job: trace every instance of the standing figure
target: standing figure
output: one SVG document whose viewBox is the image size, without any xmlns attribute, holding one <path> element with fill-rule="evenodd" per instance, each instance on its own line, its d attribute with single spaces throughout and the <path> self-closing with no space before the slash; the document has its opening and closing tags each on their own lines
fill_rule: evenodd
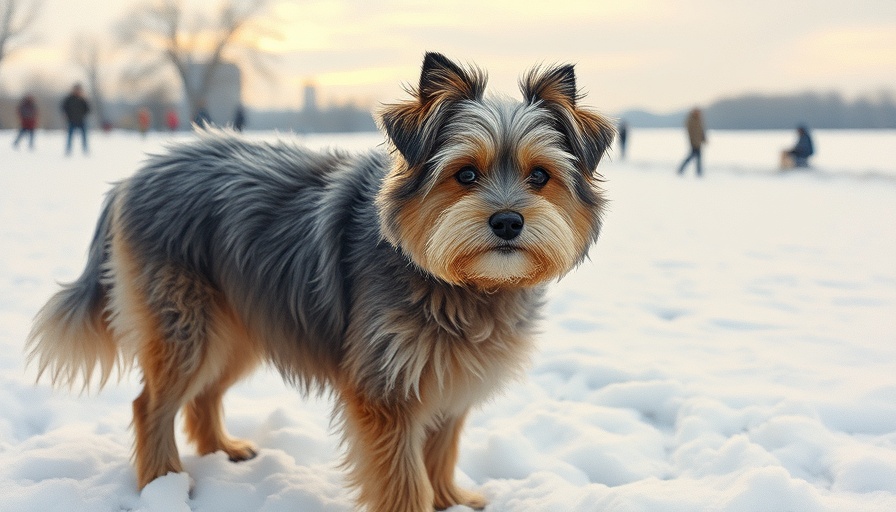
<svg viewBox="0 0 896 512">
<path fill-rule="evenodd" d="M 701 111 L 697 108 L 693 108 L 689 114 L 686 121 L 686 128 L 691 148 L 691 151 L 679 167 L 678 174 L 683 174 L 686 166 L 692 159 L 696 158 L 696 173 L 698 177 L 702 176 L 702 166 L 701 153 L 702 145 L 707 142 Z"/>
<path fill-rule="evenodd" d="M 88 153 L 88 148 L 87 133 L 85 125 L 86 117 L 90 111 L 90 106 L 83 94 L 83 90 L 80 84 L 75 84 L 72 89 L 70 94 L 64 98 L 61 108 L 68 122 L 68 130 L 65 154 L 71 155 L 73 137 L 76 130 L 80 131 L 82 139 L 82 147 L 84 155 Z"/>
<path fill-rule="evenodd" d="M 150 127 L 152 118 L 150 110 L 145 106 L 138 109 L 138 128 L 142 136 L 145 137 Z"/>
<path fill-rule="evenodd" d="M 193 122 L 199 128 L 205 129 L 211 125 L 211 118 L 206 105 L 204 101 L 199 103 Z"/>
<path fill-rule="evenodd" d="M 627 137 L 627 124 L 625 120 L 620 120 L 617 127 L 617 138 L 619 146 L 620 152 L 620 159 L 624 160 L 625 158 Z"/>
<path fill-rule="evenodd" d="M 799 125 L 797 128 L 798 139 L 796 144 L 792 149 L 782 152 L 781 159 L 781 169 L 800 168 L 809 168 L 808 158 L 814 154 L 814 145 L 808 129 L 805 125 Z"/>
<path fill-rule="evenodd" d="M 168 130 L 173 132 L 178 130 L 179 126 L 179 117 L 176 110 L 173 108 L 169 108 L 166 114 L 166 122 Z"/>
<path fill-rule="evenodd" d="M 234 116 L 233 126 L 236 131 L 243 131 L 245 123 L 245 113 L 244 109 L 242 105 L 237 105 Z"/>
<path fill-rule="evenodd" d="M 20 123 L 20 130 L 13 143 L 13 147 L 17 149 L 21 139 L 27 134 L 29 138 L 29 149 L 34 150 L 34 132 L 37 122 L 37 107 L 33 95 L 27 94 L 20 102 L 17 107 L 17 112 Z"/>
</svg>

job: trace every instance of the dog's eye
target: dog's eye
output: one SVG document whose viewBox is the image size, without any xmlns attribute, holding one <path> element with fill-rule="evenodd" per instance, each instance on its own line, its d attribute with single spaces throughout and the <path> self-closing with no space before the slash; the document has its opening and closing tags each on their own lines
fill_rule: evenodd
<svg viewBox="0 0 896 512">
<path fill-rule="evenodd" d="M 471 166 L 465 166 L 458 171 L 455 177 L 458 182 L 464 185 L 469 185 L 477 181 L 478 177 L 479 177 L 477 169 Z"/>
<path fill-rule="evenodd" d="M 531 172 L 528 178 L 528 182 L 532 185 L 536 187 L 543 187 L 548 181 L 550 177 L 546 170 L 540 167 L 535 167 Z"/>
</svg>

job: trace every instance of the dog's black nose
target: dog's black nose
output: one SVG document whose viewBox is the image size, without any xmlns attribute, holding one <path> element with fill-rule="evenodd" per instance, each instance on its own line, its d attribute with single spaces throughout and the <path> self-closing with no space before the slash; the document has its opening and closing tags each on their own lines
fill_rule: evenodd
<svg viewBox="0 0 896 512">
<path fill-rule="evenodd" d="M 495 234 L 499 237 L 505 240 L 511 240 L 517 237 L 521 232 L 523 228 L 524 222 L 522 215 L 517 212 L 504 210 L 496 213 L 491 216 L 489 220 L 489 224 Z"/>
</svg>

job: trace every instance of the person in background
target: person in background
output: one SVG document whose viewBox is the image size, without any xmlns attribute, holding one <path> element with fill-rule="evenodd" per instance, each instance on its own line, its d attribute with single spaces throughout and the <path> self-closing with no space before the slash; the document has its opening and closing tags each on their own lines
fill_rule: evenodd
<svg viewBox="0 0 896 512">
<path fill-rule="evenodd" d="M 27 134 L 29 138 L 29 149 L 34 150 L 34 133 L 37 122 L 37 106 L 33 95 L 27 94 L 22 98 L 17 107 L 17 113 L 20 123 L 20 130 L 13 143 L 13 147 L 17 150 L 21 139 Z"/>
<path fill-rule="evenodd" d="M 204 102 L 200 102 L 193 120 L 194 124 L 198 127 L 204 129 L 211 125 L 211 120 L 210 115 L 206 106 Z"/>
<path fill-rule="evenodd" d="M 797 128 L 798 139 L 796 144 L 792 149 L 782 152 L 781 159 L 781 169 L 798 168 L 805 168 L 809 167 L 808 158 L 814 154 L 814 145 L 808 129 L 805 125 L 799 125 Z"/>
<path fill-rule="evenodd" d="M 151 124 L 152 118 L 150 110 L 145 106 L 138 109 L 138 128 L 141 134 L 144 138 L 149 130 Z"/>
<path fill-rule="evenodd" d="M 61 108 L 68 122 L 68 130 L 65 154 L 71 155 L 73 137 L 75 131 L 80 131 L 82 139 L 82 147 L 84 155 L 88 153 L 88 146 L 87 133 L 85 124 L 86 118 L 90 111 L 90 105 L 84 97 L 81 85 L 76 83 L 73 87 L 69 95 L 65 97 L 61 105 Z"/>
<path fill-rule="evenodd" d="M 233 126 L 236 131 L 243 131 L 245 123 L 245 114 L 244 109 L 242 105 L 237 105 L 234 116 Z"/>
<path fill-rule="evenodd" d="M 179 117 L 176 110 L 173 108 L 168 108 L 166 115 L 166 123 L 169 131 L 177 131 L 179 127 Z"/>
<path fill-rule="evenodd" d="M 627 136 L 627 124 L 625 120 L 620 120 L 617 129 L 617 139 L 619 144 L 620 154 L 620 159 L 623 160 L 625 159 Z"/>
<path fill-rule="evenodd" d="M 698 177 L 702 177 L 702 166 L 701 155 L 702 147 L 707 141 L 701 112 L 699 108 L 693 108 L 688 116 L 685 124 L 691 148 L 691 152 L 682 163 L 678 170 L 679 176 L 683 174 L 686 166 L 692 159 L 696 159 L 696 173 Z"/>
</svg>

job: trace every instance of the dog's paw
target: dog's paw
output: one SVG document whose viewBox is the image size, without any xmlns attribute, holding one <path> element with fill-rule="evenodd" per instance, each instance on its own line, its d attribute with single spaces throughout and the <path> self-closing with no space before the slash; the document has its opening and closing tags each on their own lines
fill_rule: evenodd
<svg viewBox="0 0 896 512">
<path fill-rule="evenodd" d="M 239 462 L 249 460 L 254 458 L 259 454 L 253 444 L 243 440 L 231 440 L 222 448 L 228 456 L 230 461 L 235 462 Z"/>
<path fill-rule="evenodd" d="M 465 505 L 475 510 L 483 510 L 487 506 L 488 500 L 482 495 L 477 493 L 471 492 L 466 492 L 467 497 L 461 504 Z"/>
<path fill-rule="evenodd" d="M 456 488 L 447 493 L 442 493 L 436 496 L 435 505 L 436 510 L 443 510 L 456 505 L 462 505 L 477 510 L 482 510 L 487 506 L 488 502 L 484 496 L 478 493 L 458 488 Z"/>
</svg>

